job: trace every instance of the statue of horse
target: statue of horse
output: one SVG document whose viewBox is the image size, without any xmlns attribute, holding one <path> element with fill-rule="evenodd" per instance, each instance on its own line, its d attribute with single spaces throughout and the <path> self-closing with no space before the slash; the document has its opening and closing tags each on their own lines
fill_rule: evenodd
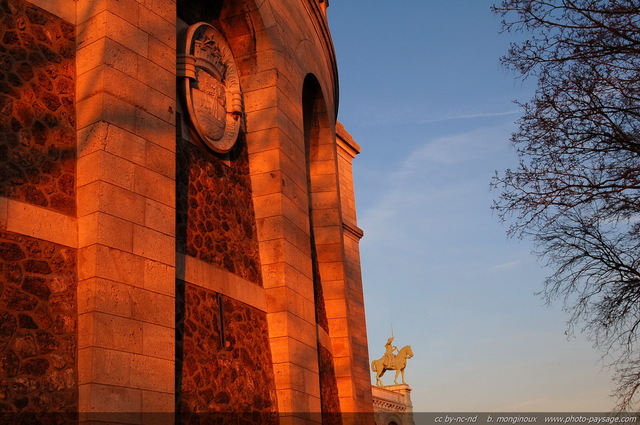
<svg viewBox="0 0 640 425">
<path fill-rule="evenodd" d="M 381 378 L 387 370 L 394 370 L 396 371 L 394 379 L 394 383 L 398 386 L 397 379 L 400 372 L 402 375 L 402 383 L 406 385 L 404 375 L 407 359 L 413 357 L 411 346 L 407 345 L 400 349 L 397 355 L 395 355 L 390 365 L 384 365 L 384 357 L 378 360 L 374 360 L 371 364 L 371 370 L 376 372 L 376 386 L 383 386 Z"/>
</svg>

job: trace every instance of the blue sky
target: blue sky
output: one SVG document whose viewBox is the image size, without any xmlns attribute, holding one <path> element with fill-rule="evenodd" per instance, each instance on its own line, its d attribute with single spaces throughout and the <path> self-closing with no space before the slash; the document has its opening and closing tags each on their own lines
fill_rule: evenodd
<svg viewBox="0 0 640 425">
<path fill-rule="evenodd" d="M 495 193 L 488 189 L 494 171 L 516 166 L 517 159 L 508 139 L 520 111 L 512 101 L 529 99 L 535 82 L 520 82 L 498 63 L 514 36 L 500 34 L 500 19 L 490 13 L 491 0 L 456 0 L 332 1 L 327 11 L 337 54 L 340 77 L 340 120 L 363 149 L 354 163 L 356 197 L 360 227 L 365 231 L 361 249 L 370 354 L 371 359 L 381 357 L 393 323 L 396 346 L 412 345 L 415 356 L 407 365 L 407 381 L 411 386 L 415 411 L 607 411 L 613 408 L 611 374 L 603 365 L 600 354 L 584 336 L 566 337 L 566 316 L 559 303 L 549 307 L 536 295 L 547 272 L 533 254 L 531 242 L 510 239 L 490 207 Z M 394 375 L 389 371 L 382 381 L 391 385 Z"/>
</svg>

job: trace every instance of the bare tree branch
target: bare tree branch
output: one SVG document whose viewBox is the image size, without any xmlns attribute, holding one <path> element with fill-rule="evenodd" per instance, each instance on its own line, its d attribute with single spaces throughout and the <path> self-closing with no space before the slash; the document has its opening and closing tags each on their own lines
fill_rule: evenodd
<svg viewBox="0 0 640 425">
<path fill-rule="evenodd" d="M 601 349 L 614 358 L 611 363 L 616 372 L 618 407 L 622 410 L 640 406 L 640 353 L 638 343 L 640 324 L 640 0 L 504 0 L 492 10 L 503 19 L 503 31 L 527 33 L 527 41 L 511 45 L 501 63 L 519 74 L 520 78 L 535 78 L 539 84 L 531 101 L 520 103 L 523 113 L 511 141 L 520 159 L 518 167 L 496 173 L 491 186 L 501 192 L 493 205 L 500 218 L 511 223 L 509 234 L 519 237 L 532 236 L 536 242 L 538 255 L 545 259 L 552 272 L 545 282 L 541 293 L 549 303 L 560 299 L 569 313 L 569 331 L 579 325 Z"/>
</svg>

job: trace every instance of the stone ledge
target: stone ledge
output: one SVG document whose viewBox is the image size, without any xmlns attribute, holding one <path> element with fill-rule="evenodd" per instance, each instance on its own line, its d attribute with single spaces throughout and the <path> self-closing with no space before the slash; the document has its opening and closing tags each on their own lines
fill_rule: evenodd
<svg viewBox="0 0 640 425">
<path fill-rule="evenodd" d="M 191 256 L 178 252 L 176 255 L 176 276 L 180 279 L 188 283 L 193 284 L 229 297 L 239 301 L 257 309 L 263 312 L 267 312 L 267 305 L 265 292 L 263 288 L 243 278 L 211 264 L 197 259 Z"/>
<path fill-rule="evenodd" d="M 27 0 L 32 4 L 41 8 L 47 11 L 52 14 L 64 19 L 70 23 L 76 23 L 76 9 L 75 4 L 70 8 L 68 0 Z"/>
<path fill-rule="evenodd" d="M 33 237 L 69 247 L 76 248 L 78 244 L 77 219 L 73 217 L 57 212 L 51 210 L 8 198 L 0 197 L 0 229 Z"/>
</svg>

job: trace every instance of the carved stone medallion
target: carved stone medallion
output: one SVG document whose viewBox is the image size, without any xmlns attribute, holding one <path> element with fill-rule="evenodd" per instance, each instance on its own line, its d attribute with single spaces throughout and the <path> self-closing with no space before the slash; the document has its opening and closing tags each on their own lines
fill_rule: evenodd
<svg viewBox="0 0 640 425">
<path fill-rule="evenodd" d="M 183 81 L 183 98 L 191 124 L 194 130 L 211 149 L 219 153 L 226 153 L 233 147 L 237 139 L 242 113 L 242 98 L 238 73 L 232 53 L 223 36 L 212 25 L 201 22 L 190 26 L 187 30 L 184 45 L 184 53 L 178 56 L 177 72 Z"/>
</svg>

